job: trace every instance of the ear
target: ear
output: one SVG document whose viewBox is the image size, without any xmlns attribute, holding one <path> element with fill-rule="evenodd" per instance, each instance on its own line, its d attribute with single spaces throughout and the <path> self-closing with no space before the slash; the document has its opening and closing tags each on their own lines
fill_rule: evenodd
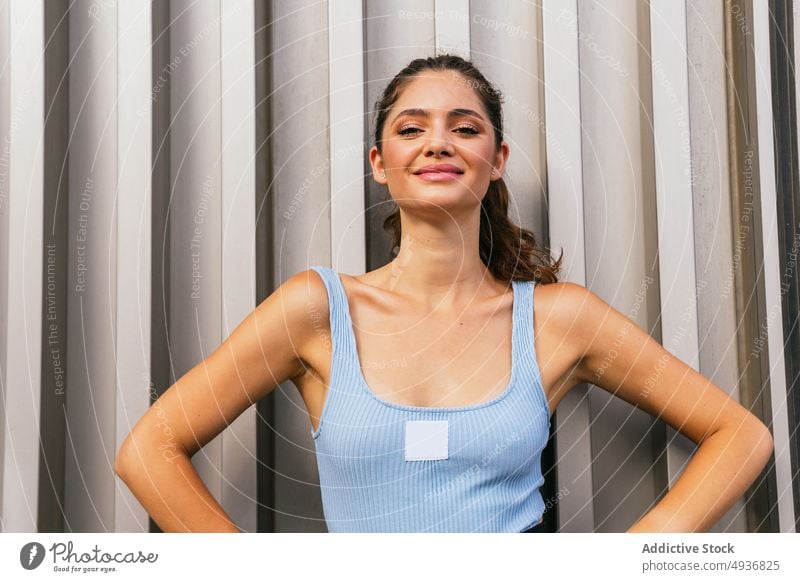
<svg viewBox="0 0 800 582">
<path fill-rule="evenodd" d="M 389 181 L 383 177 L 385 170 L 382 157 L 378 151 L 377 146 L 372 146 L 369 152 L 369 159 L 373 172 L 373 177 L 376 182 L 385 186 Z"/>
<path fill-rule="evenodd" d="M 507 160 L 510 153 L 510 149 L 508 143 L 502 140 L 500 148 L 495 157 L 493 165 L 493 169 L 497 172 L 490 174 L 490 180 L 494 181 L 501 178 L 503 175 Z"/>
</svg>

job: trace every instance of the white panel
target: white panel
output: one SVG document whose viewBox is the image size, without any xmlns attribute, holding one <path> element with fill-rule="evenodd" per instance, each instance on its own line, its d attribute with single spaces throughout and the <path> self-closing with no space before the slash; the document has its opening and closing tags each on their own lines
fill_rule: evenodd
<svg viewBox="0 0 800 582">
<path fill-rule="evenodd" d="M 458 54 L 466 59 L 470 59 L 470 11 L 469 0 L 435 0 L 435 28 L 437 53 L 442 53 L 446 52 Z"/>
<path fill-rule="evenodd" d="M 699 366 L 695 265 L 691 151 L 687 65 L 686 4 L 682 2 L 666 6 L 662 3 L 652 3 L 650 9 L 655 162 L 659 244 L 660 290 L 662 321 L 662 343 L 667 350 L 696 370 Z M 667 427 L 667 456 L 669 487 L 673 486 L 697 446 L 692 441 L 671 427 Z"/>
<path fill-rule="evenodd" d="M 152 29 L 150 1 L 136 0 L 118 3 L 117 42 L 118 53 L 117 124 L 118 154 L 117 209 L 118 240 L 117 249 L 117 354 L 116 447 L 117 451 L 134 424 L 147 412 L 150 400 L 151 304 L 151 138 L 151 59 Z M 118 480 L 115 501 L 114 532 L 147 532 L 149 528 L 147 513 L 124 483 Z"/>
<path fill-rule="evenodd" d="M 550 231 L 550 247 L 558 252 L 564 249 L 563 279 L 586 286 L 584 246 L 584 222 L 581 142 L 579 49 L 577 39 L 577 0 L 545 0 L 542 5 L 543 27 L 546 144 Z M 559 501 L 559 532 L 589 532 L 594 530 L 591 466 L 590 415 L 586 384 L 573 388 L 559 404 L 555 419 L 556 443 L 556 468 L 559 487 L 565 487 L 570 492 Z"/>
<path fill-rule="evenodd" d="M 364 108 L 363 17 L 361 0 L 344 0 L 334 4 L 329 2 L 329 87 L 330 134 L 331 228 L 331 252 L 333 268 L 343 273 L 360 274 L 366 270 L 365 233 L 364 151 Z"/>
<path fill-rule="evenodd" d="M 222 225 L 222 270 L 223 336 L 228 337 L 236 326 L 255 308 L 255 99 L 255 58 L 254 35 L 255 28 L 253 0 L 234 0 L 224 4 L 232 16 L 221 20 L 221 93 Z M 230 425 L 224 435 L 222 445 L 223 476 L 221 505 L 240 529 L 255 532 L 257 524 L 256 483 L 257 456 L 256 451 L 256 410 L 252 405 Z"/>
<path fill-rule="evenodd" d="M 5 63 L 0 69 L 0 323 L 0 360 L 0 533 L 3 529 L 3 482 L 5 471 L 4 462 L 5 436 L 6 426 L 5 415 L 7 361 L 8 306 L 9 288 L 6 283 L 10 280 L 8 268 L 10 239 L 9 226 L 9 203 L 10 123 L 10 55 L 9 51 L 10 27 L 10 11 L 9 2 L 5 1 L 0 4 L 0 63 Z"/>
<path fill-rule="evenodd" d="M 783 354 L 782 301 L 784 277 L 789 275 L 780 272 L 779 228 L 777 212 L 772 119 L 772 86 L 770 56 L 770 34 L 769 29 L 771 17 L 767 0 L 755 0 L 753 8 L 754 43 L 756 75 L 756 96 L 758 116 L 758 145 L 764 264 L 764 275 L 766 298 L 767 328 L 772 423 L 776 477 L 777 481 L 780 531 L 787 533 L 795 531 L 795 510 L 793 501 L 789 425 L 787 406 L 787 387 Z M 787 252 L 798 254 L 798 242 L 796 237 Z M 795 12 L 794 30 L 798 32 L 798 19 Z"/>
<path fill-rule="evenodd" d="M 2 500 L 1 522 L 3 532 L 36 532 L 37 514 L 40 415 L 42 263 L 43 217 L 43 143 L 44 71 L 43 4 L 41 0 L 11 0 L 8 12 L 10 59 L 8 75 L 10 115 L 8 149 L 3 151 L 9 183 L 8 210 L 8 275 L 0 277 L 0 284 L 7 285 L 8 319 L 5 324 L 8 341 L 4 358 L 5 417 L 3 441 Z"/>
</svg>

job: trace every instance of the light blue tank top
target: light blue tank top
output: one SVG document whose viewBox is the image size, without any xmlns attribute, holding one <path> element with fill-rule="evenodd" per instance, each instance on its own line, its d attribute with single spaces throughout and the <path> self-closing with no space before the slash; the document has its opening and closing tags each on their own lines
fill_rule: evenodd
<svg viewBox="0 0 800 582">
<path fill-rule="evenodd" d="M 549 437 L 550 415 L 535 355 L 533 336 L 533 282 L 513 281 L 512 375 L 503 393 L 486 402 L 458 407 L 421 407 L 391 403 L 380 398 L 367 384 L 361 369 L 346 292 L 338 273 L 327 267 L 313 266 L 327 287 L 332 345 L 331 380 L 317 431 L 310 431 L 315 443 L 324 514 L 329 532 L 521 532 L 539 523 L 545 508 L 539 489 L 545 481 L 541 471 L 541 454 Z"/>
</svg>

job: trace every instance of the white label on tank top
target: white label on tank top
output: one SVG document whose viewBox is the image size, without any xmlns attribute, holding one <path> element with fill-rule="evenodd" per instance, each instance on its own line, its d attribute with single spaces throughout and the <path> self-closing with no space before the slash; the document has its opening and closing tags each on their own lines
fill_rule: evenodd
<svg viewBox="0 0 800 582">
<path fill-rule="evenodd" d="M 407 420 L 405 431 L 405 461 L 448 459 L 448 420 L 435 421 L 419 420 Z"/>
</svg>

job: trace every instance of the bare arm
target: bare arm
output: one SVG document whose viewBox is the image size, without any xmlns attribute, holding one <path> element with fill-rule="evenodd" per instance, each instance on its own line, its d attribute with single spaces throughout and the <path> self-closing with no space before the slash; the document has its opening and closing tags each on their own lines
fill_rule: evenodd
<svg viewBox="0 0 800 582">
<path fill-rule="evenodd" d="M 137 423 L 120 448 L 115 463 L 115 470 L 163 531 L 182 532 L 235 532 L 239 531 L 199 477 L 190 460 L 191 456 L 223 430 L 245 410 L 286 380 L 302 374 L 305 370 L 300 354 L 312 331 L 308 306 L 326 300 L 323 284 L 317 275 L 309 270 L 294 275 L 256 308 L 210 356 L 192 368 L 162 395 Z"/>
<path fill-rule="evenodd" d="M 633 532 L 684 532 L 707 531 L 727 512 L 759 475 L 773 452 L 773 441 L 769 429 L 756 417 L 708 379 L 674 356 L 632 321 L 590 291 L 578 285 L 567 283 L 565 290 L 566 301 L 574 314 L 572 336 L 582 349 L 583 356 L 577 368 L 577 380 L 594 384 L 663 420 L 699 445 L 674 487 L 645 515 L 627 531 Z"/>
</svg>

